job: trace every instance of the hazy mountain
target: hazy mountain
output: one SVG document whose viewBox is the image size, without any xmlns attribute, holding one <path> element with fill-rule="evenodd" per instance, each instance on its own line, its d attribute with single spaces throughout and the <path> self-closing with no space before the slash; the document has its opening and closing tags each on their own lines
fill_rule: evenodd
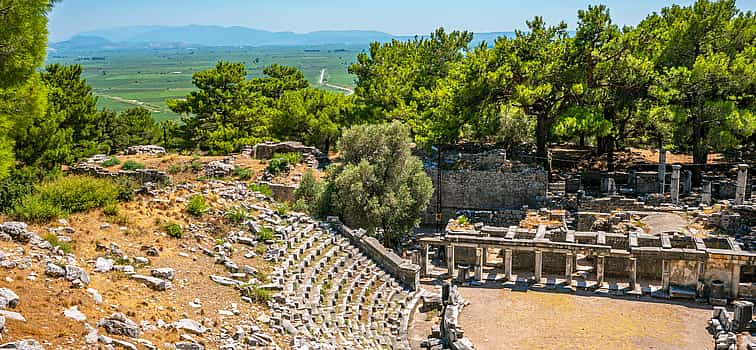
<svg viewBox="0 0 756 350">
<path fill-rule="evenodd" d="M 406 40 L 414 36 L 398 36 L 376 31 L 346 30 L 318 31 L 309 33 L 275 32 L 236 26 L 230 27 L 194 25 L 180 27 L 146 26 L 125 27 L 92 31 L 80 34 L 66 41 L 50 44 L 51 49 L 64 50 L 87 50 L 139 48 L 161 48 L 195 46 L 307 46 L 330 45 L 367 45 L 373 41 L 386 42 L 393 39 Z M 474 45 L 484 40 L 491 46 L 497 36 L 513 36 L 511 32 L 475 34 Z"/>
</svg>

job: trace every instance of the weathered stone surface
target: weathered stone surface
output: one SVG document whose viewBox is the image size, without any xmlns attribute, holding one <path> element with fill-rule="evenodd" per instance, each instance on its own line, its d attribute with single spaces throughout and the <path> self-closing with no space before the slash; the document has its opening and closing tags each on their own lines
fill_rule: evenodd
<svg viewBox="0 0 756 350">
<path fill-rule="evenodd" d="M 155 277 L 173 281 L 175 276 L 175 270 L 171 268 L 155 268 L 151 270 L 151 275 Z"/>
<path fill-rule="evenodd" d="M 85 285 L 88 285 L 90 281 L 87 272 L 81 268 L 77 266 L 71 265 L 66 265 L 65 268 L 66 273 L 65 276 L 66 280 L 73 281 L 78 279 L 80 281 Z"/>
<path fill-rule="evenodd" d="M 17 294 L 11 290 L 7 288 L 0 288 L 0 308 L 4 309 L 7 308 L 15 308 L 19 304 L 20 300 Z"/>
<path fill-rule="evenodd" d="M 72 319 L 76 321 L 82 322 L 86 320 L 87 318 L 85 314 L 78 310 L 78 306 L 72 306 L 71 308 L 64 310 L 63 315 L 67 318 Z"/>
<path fill-rule="evenodd" d="M 7 343 L 0 345 L 0 349 L 4 349 L 27 350 L 44 350 L 41 344 L 37 341 L 33 339 L 28 339 L 24 340 L 20 340 L 12 343 Z"/>
<path fill-rule="evenodd" d="M 101 319 L 98 323 L 98 327 L 101 327 L 105 329 L 107 333 L 114 335 L 120 335 L 129 337 L 134 338 L 138 338 L 138 327 L 136 323 L 129 319 L 122 313 L 113 313 L 110 317 Z"/>
<path fill-rule="evenodd" d="M 0 310 L 0 316 L 2 316 L 6 318 L 7 319 L 14 320 L 14 321 L 27 322 L 26 321 L 25 317 L 21 314 L 17 312 L 15 312 L 4 310 Z"/>
<path fill-rule="evenodd" d="M 204 350 L 204 346 L 200 344 L 191 342 L 178 342 L 174 344 L 176 350 Z"/>
<path fill-rule="evenodd" d="M 114 264 L 113 260 L 108 258 L 98 257 L 95 262 L 95 267 L 94 271 L 97 272 L 103 273 L 110 272 L 113 268 Z"/>
<path fill-rule="evenodd" d="M 166 153 L 166 151 L 163 147 L 155 145 L 139 145 L 135 146 L 132 146 L 125 149 L 124 152 L 127 155 L 147 154 L 150 155 L 162 155 Z"/>
<path fill-rule="evenodd" d="M 160 278 L 135 274 L 130 276 L 131 279 L 145 284 L 150 288 L 157 291 L 163 291 L 172 287 L 171 282 Z"/>
<path fill-rule="evenodd" d="M 26 223 L 20 222 L 5 222 L 0 225 L 0 232 L 7 234 L 13 239 L 22 243 L 26 243 L 30 240 L 32 235 L 27 229 L 28 227 Z"/>
<path fill-rule="evenodd" d="M 190 333 L 200 335 L 206 332 L 207 328 L 198 323 L 198 322 L 191 319 L 182 319 L 175 322 L 174 327 L 178 330 L 183 330 Z"/>
</svg>

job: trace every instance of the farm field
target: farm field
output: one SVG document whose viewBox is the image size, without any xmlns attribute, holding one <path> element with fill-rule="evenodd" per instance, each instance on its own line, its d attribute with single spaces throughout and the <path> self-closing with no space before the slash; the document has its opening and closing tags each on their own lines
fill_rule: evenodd
<svg viewBox="0 0 756 350">
<path fill-rule="evenodd" d="M 152 111 L 154 118 L 158 121 L 180 118 L 168 109 L 165 103 L 167 99 L 183 97 L 193 90 L 192 75 L 197 72 L 211 68 L 219 61 L 242 62 L 248 68 L 250 78 L 262 76 L 264 68 L 274 63 L 293 66 L 301 70 L 313 86 L 337 92 L 346 92 L 336 87 L 353 88 L 355 78 L 347 72 L 348 66 L 356 61 L 356 55 L 366 47 L 358 46 L 324 46 L 320 47 L 216 47 L 140 50 L 48 52 L 47 63 L 80 64 L 83 68 L 83 76 L 92 87 L 99 98 L 97 107 L 120 111 L 140 105 Z M 325 68 L 324 78 L 321 83 L 321 72 Z"/>
</svg>

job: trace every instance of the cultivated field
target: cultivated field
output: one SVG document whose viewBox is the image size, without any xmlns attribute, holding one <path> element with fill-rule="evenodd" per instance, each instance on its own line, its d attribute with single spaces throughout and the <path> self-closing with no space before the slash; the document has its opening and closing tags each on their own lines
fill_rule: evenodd
<svg viewBox="0 0 756 350">
<path fill-rule="evenodd" d="M 151 110 L 156 120 L 174 119 L 179 116 L 170 111 L 165 104 L 166 99 L 183 97 L 195 88 L 192 83 L 192 74 L 211 68 L 219 61 L 243 62 L 249 71 L 249 77 L 260 77 L 265 67 L 275 63 L 297 67 L 314 86 L 334 91 L 345 92 L 335 86 L 348 87 L 354 86 L 355 77 L 347 73 L 347 67 L 356 61 L 356 55 L 365 48 L 356 46 L 325 46 L 321 47 L 213 48 L 100 51 L 96 52 L 49 52 L 47 63 L 80 64 L 84 70 L 83 76 L 92 87 L 99 98 L 99 107 L 120 111 L 136 106 L 142 106 Z M 326 69 L 325 78 L 320 84 L 321 70 Z"/>
</svg>

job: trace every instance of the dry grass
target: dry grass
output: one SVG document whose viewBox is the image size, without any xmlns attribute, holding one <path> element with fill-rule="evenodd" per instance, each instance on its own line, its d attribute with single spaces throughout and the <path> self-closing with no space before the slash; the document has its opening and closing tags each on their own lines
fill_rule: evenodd
<svg viewBox="0 0 756 350">
<path fill-rule="evenodd" d="M 183 211 L 184 204 L 176 199 L 189 193 L 185 191 L 176 191 L 164 202 L 154 201 L 149 197 L 141 197 L 119 206 L 119 214 L 128 217 L 127 230 L 122 232 L 116 224 L 105 230 L 99 226 L 109 218 L 100 209 L 70 216 L 67 221 L 77 230 L 72 236 L 72 253 L 77 256 L 80 266 L 87 266 L 91 280 L 90 287 L 97 289 L 104 298 L 103 305 L 96 305 L 85 289 L 71 289 L 67 281 L 47 279 L 44 275 L 44 265 L 35 261 L 32 270 L 15 269 L 5 271 L 0 287 L 9 287 L 20 295 L 21 303 L 18 309 L 27 319 L 25 323 L 8 321 L 3 341 L 10 341 L 31 337 L 46 343 L 46 349 L 88 349 L 83 342 L 86 331 L 83 324 L 64 318 L 61 312 L 69 306 L 78 305 L 81 311 L 88 316 L 87 322 L 94 325 L 101 318 L 118 311 L 137 321 L 146 320 L 154 325 L 159 318 L 168 323 L 187 317 L 212 324 L 217 335 L 218 327 L 268 311 L 262 306 L 243 303 L 238 291 L 233 288 L 221 286 L 211 281 L 208 276 L 213 274 L 226 276 L 228 272 L 220 265 L 214 264 L 214 259 L 199 252 L 199 245 L 211 248 L 216 239 L 232 229 L 221 219 L 207 216 L 201 220 L 192 218 Z M 117 243 L 128 256 L 144 256 L 143 247 L 154 246 L 161 250 L 159 257 L 149 257 L 152 266 L 137 268 L 137 273 L 148 274 L 151 267 L 173 267 L 176 271 L 176 278 L 173 282 L 174 289 L 162 292 L 155 292 L 114 272 L 104 274 L 92 272 L 94 259 L 105 253 L 96 251 L 96 243 L 108 245 L 112 242 Z M 213 224 L 207 236 L 195 236 L 185 231 L 183 239 L 169 238 L 162 230 L 163 222 L 172 221 L 186 227 L 188 223 L 204 221 Z M 247 259 L 243 257 L 246 249 L 236 245 L 238 250 L 233 258 L 240 266 L 249 265 L 268 275 L 272 272 L 273 266 L 259 258 Z M 179 340 L 177 332 L 161 329 L 142 336 L 157 345 Z M 231 310 L 231 303 L 237 303 L 242 315 L 229 317 L 218 315 L 218 310 Z M 16 243 L 0 242 L 0 250 L 7 252 L 17 248 Z M 212 208 L 228 207 L 234 203 L 219 203 L 216 197 L 210 196 Z M 29 229 L 44 234 L 50 225 L 32 225 Z M 202 309 L 194 309 L 188 304 L 198 297 L 202 303 Z M 37 281 L 26 280 L 31 271 L 37 272 Z M 181 252 L 189 254 L 189 258 L 178 256 Z M 160 162 L 166 157 L 152 159 Z"/>
</svg>

